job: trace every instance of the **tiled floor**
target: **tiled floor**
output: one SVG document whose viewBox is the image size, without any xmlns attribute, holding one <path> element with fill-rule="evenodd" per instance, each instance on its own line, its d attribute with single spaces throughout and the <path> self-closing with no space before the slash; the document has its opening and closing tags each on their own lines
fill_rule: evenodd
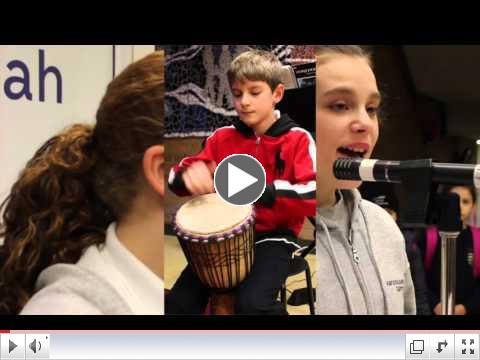
<svg viewBox="0 0 480 360">
<path fill-rule="evenodd" d="M 179 275 L 186 265 L 186 260 L 176 237 L 167 235 L 165 238 L 165 288 L 170 289 Z M 287 298 L 294 289 L 306 287 L 304 273 L 288 278 L 287 283 Z M 308 305 L 296 306 L 292 306 L 288 305 L 287 309 L 290 315 L 309 315 L 309 309 Z M 314 287 L 316 283 L 315 262 L 315 255 L 313 254 L 306 256 L 312 271 L 313 278 L 312 282 Z"/>
</svg>

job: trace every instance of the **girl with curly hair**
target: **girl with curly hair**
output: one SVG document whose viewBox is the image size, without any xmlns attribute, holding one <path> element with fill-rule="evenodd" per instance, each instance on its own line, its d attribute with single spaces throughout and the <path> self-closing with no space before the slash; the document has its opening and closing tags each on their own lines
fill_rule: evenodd
<svg viewBox="0 0 480 360">
<path fill-rule="evenodd" d="M 0 314 L 163 314 L 163 240 L 164 150 L 163 143 L 164 121 L 164 53 L 157 51 L 130 65 L 109 84 L 97 112 L 95 125 L 75 124 L 46 142 L 26 165 L 1 207 L 0 237 L 4 240 L 0 248 Z"/>
</svg>

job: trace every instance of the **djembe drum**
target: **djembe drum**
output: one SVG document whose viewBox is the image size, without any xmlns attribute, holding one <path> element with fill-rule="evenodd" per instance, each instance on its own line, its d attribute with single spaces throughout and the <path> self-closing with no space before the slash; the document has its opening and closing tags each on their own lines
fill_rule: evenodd
<svg viewBox="0 0 480 360">
<path fill-rule="evenodd" d="M 217 193 L 199 196 L 183 204 L 177 213 L 174 222 L 174 228 L 188 262 L 203 284 L 212 289 L 211 304 L 213 314 L 233 313 L 233 293 L 230 291 L 246 278 L 252 266 L 254 257 L 254 214 L 253 207 L 249 205 L 243 206 L 230 205 L 221 199 Z"/>
</svg>

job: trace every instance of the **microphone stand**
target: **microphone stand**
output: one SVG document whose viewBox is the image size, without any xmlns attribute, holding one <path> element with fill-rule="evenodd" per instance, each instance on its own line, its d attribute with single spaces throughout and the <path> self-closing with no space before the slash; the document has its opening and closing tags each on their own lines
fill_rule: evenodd
<svg viewBox="0 0 480 360">
<path fill-rule="evenodd" d="M 440 218 L 438 224 L 439 233 L 441 238 L 441 309 L 442 315 L 453 315 L 455 310 L 456 276 L 456 241 L 462 226 L 460 218 L 459 199 L 458 195 L 454 194 L 448 194 L 441 202 L 443 206 L 441 207 Z"/>
<path fill-rule="evenodd" d="M 460 208 L 458 195 L 454 194 L 447 194 L 445 195 L 436 195 L 435 200 L 435 206 L 439 212 L 438 227 L 441 239 L 441 309 L 443 315 L 449 315 L 454 314 L 455 304 L 456 280 L 456 240 L 462 227 L 460 212 Z M 420 159 L 404 162 L 402 163 L 399 170 L 401 182 L 407 191 L 406 208 L 402 221 L 403 226 L 413 228 L 424 228 L 428 221 L 426 218 L 430 193 L 433 185 L 432 168 L 432 159 Z M 415 169 L 414 176 L 412 176 L 412 169 Z"/>
</svg>

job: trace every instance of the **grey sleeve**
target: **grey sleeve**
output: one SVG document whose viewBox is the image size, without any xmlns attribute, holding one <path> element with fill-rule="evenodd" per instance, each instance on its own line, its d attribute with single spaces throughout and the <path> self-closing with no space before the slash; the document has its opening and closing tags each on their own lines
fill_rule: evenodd
<svg viewBox="0 0 480 360">
<path fill-rule="evenodd" d="M 33 296 L 27 303 L 20 313 L 20 315 L 102 315 L 103 313 L 93 304 L 83 297 L 77 295 L 60 289 L 51 290 L 43 293 L 39 293 Z"/>
</svg>

